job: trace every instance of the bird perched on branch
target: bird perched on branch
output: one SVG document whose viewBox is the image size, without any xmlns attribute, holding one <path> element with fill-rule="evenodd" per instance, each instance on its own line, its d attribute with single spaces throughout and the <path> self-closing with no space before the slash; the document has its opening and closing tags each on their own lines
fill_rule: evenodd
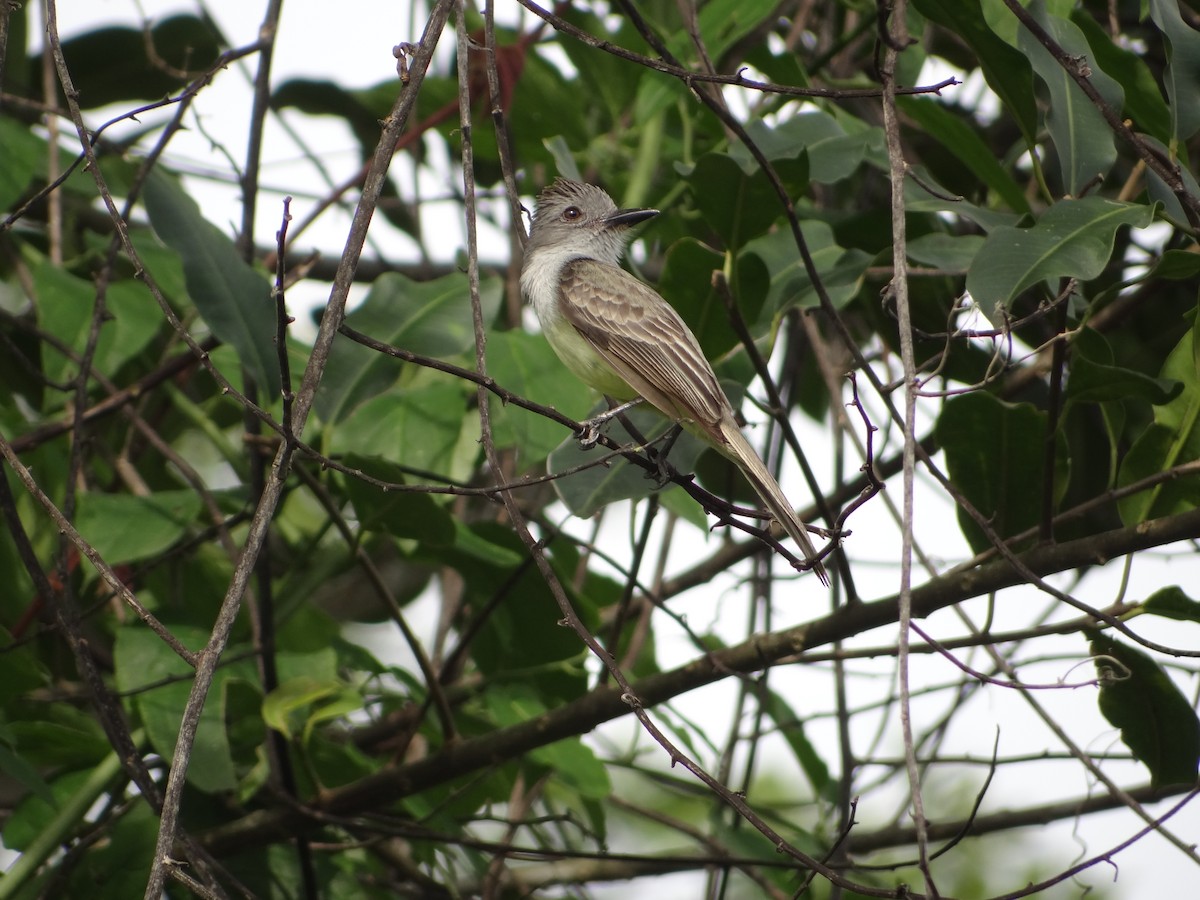
<svg viewBox="0 0 1200 900">
<path fill-rule="evenodd" d="M 619 266 L 632 226 L 659 214 L 655 209 L 618 209 L 607 193 L 595 186 L 560 178 L 539 194 L 521 274 L 521 289 L 536 311 L 547 339 L 566 367 L 582 381 L 608 397 L 624 401 L 640 397 L 721 452 L 738 466 L 770 512 L 805 555 L 808 565 L 826 585 L 829 579 L 803 524 L 761 458 L 741 432 L 732 407 L 696 339 L 675 309 L 653 290 Z"/>
</svg>

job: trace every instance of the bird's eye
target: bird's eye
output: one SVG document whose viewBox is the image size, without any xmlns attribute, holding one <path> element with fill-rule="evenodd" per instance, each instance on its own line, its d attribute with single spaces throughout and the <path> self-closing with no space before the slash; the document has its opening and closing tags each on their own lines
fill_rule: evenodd
<svg viewBox="0 0 1200 900">
<path fill-rule="evenodd" d="M 562 218 L 566 221 L 574 221 L 579 219 L 582 215 L 582 211 L 576 206 L 569 206 L 562 212 Z"/>
</svg>

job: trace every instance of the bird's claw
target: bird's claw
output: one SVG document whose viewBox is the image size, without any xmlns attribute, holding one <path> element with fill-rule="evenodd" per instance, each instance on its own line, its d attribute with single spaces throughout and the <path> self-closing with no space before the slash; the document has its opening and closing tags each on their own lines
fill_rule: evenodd
<svg viewBox="0 0 1200 900">
<path fill-rule="evenodd" d="M 582 422 L 584 426 L 580 431 L 577 436 L 578 443 L 581 449 L 588 450 L 595 446 L 599 441 L 602 433 L 598 424 L 593 421 Z"/>
</svg>

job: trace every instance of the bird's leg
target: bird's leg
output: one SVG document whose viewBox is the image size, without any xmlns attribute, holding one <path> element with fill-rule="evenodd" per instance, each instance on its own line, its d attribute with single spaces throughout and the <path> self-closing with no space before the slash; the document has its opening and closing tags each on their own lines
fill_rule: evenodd
<svg viewBox="0 0 1200 900">
<path fill-rule="evenodd" d="M 666 435 L 660 448 L 649 448 L 657 468 L 657 481 L 660 487 L 669 482 L 676 473 L 673 467 L 668 463 L 667 456 L 682 432 L 682 426 L 676 422 Z"/>
<path fill-rule="evenodd" d="M 610 408 L 603 412 L 581 422 L 582 428 L 578 437 L 580 448 L 589 449 L 599 441 L 601 427 L 613 418 L 642 402 L 643 398 L 639 397 L 617 406 L 614 400 L 606 395 L 605 399 Z"/>
</svg>

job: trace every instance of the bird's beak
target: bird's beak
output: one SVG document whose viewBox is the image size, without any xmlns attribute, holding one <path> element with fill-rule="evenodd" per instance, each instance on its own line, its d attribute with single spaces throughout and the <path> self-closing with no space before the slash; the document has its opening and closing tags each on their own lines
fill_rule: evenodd
<svg viewBox="0 0 1200 900">
<path fill-rule="evenodd" d="M 612 226 L 629 227 L 659 215 L 659 211 L 655 209 L 647 209 L 635 208 L 633 209 L 619 209 L 604 219 L 605 225 Z"/>
</svg>

